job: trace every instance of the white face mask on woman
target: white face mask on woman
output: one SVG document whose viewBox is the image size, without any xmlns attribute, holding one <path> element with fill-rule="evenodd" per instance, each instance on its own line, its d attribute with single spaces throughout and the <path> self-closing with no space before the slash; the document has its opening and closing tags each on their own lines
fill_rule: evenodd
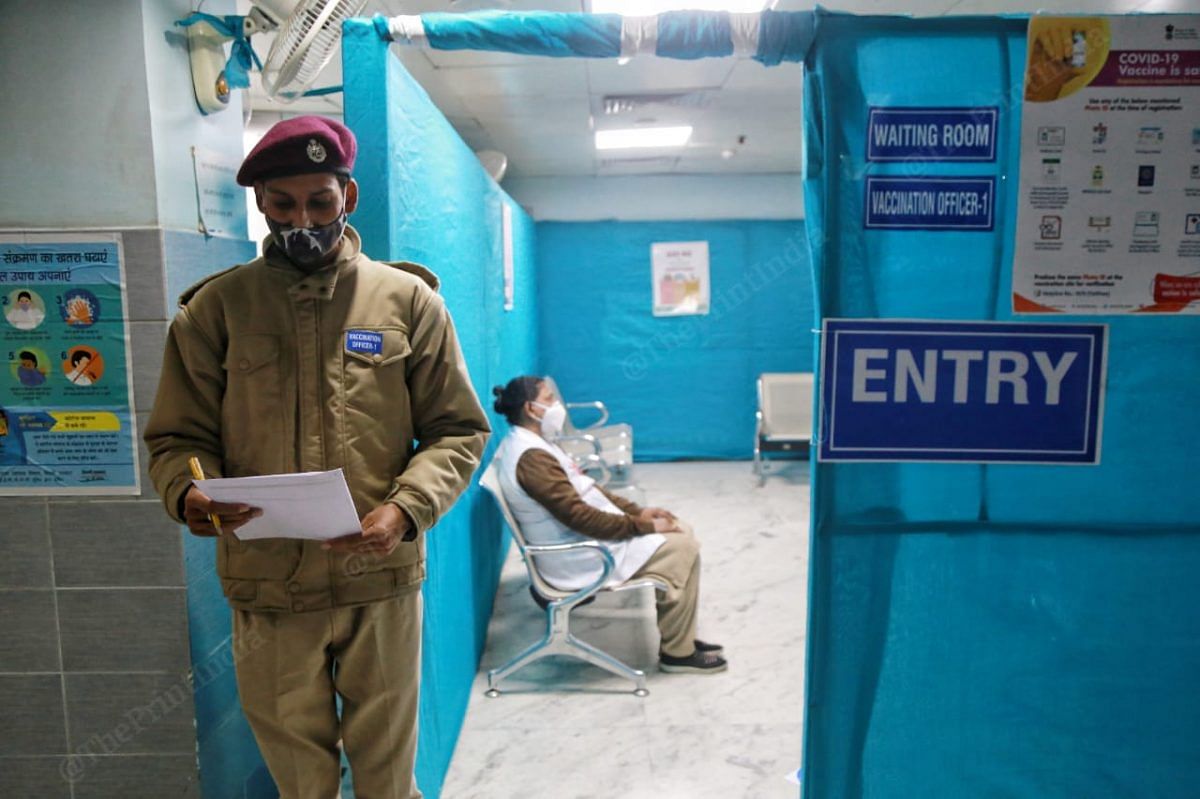
<svg viewBox="0 0 1200 799">
<path fill-rule="evenodd" d="M 549 405 L 536 402 L 531 403 L 537 407 L 542 408 L 544 412 L 540 421 L 541 433 L 547 438 L 556 438 L 562 433 L 567 415 L 565 407 L 561 402 L 555 402 Z"/>
</svg>

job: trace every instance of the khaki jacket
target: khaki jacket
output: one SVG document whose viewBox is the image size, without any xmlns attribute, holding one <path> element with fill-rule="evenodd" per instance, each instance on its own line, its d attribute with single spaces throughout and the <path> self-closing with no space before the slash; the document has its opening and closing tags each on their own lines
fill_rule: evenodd
<svg viewBox="0 0 1200 799">
<path fill-rule="evenodd" d="M 157 399 L 144 436 L 150 452 L 150 474 L 169 514 L 180 522 L 181 501 L 192 480 L 187 459 L 196 455 L 208 476 L 234 477 L 343 468 L 359 516 L 388 501 L 407 513 L 417 533 L 386 557 L 327 552 L 317 542 L 288 539 L 239 540 L 229 533 L 217 539 L 219 577 L 231 605 L 245 610 L 299 612 L 377 601 L 415 588 L 424 577 L 425 532 L 448 510 L 465 487 L 479 461 L 490 430 L 468 376 L 449 313 L 437 292 L 437 278 L 416 264 L 375 262 L 361 254 L 359 234 L 348 226 L 337 262 L 309 276 L 299 270 L 270 242 L 262 258 L 210 277 L 185 292 L 169 333 Z"/>
</svg>

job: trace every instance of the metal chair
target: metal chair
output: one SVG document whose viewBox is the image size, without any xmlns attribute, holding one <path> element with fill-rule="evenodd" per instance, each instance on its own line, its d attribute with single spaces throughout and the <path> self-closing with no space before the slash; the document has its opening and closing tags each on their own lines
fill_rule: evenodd
<svg viewBox="0 0 1200 799">
<path fill-rule="evenodd" d="M 648 696 L 645 672 L 630 666 L 609 654 L 575 637 L 570 631 L 570 614 L 573 609 L 601 592 L 617 592 L 649 588 L 665 592 L 667 586 L 660 581 L 647 579 L 608 585 L 608 580 L 614 566 L 612 555 L 601 543 L 594 541 L 549 545 L 532 545 L 527 543 L 503 494 L 495 460 L 484 470 L 479 484 L 492 494 L 500 508 L 525 563 L 534 590 L 549 601 L 546 607 L 546 631 L 541 639 L 503 666 L 489 671 L 487 696 L 494 698 L 500 695 L 499 684 L 516 671 L 533 662 L 552 655 L 563 655 L 578 658 L 636 683 L 634 694 L 640 697 Z M 578 591 L 561 591 L 543 579 L 535 563 L 536 557 L 553 557 L 564 552 L 591 550 L 603 561 L 601 577 Z"/>
<path fill-rule="evenodd" d="M 754 472 L 758 477 L 760 486 L 765 483 L 767 468 L 766 453 L 807 453 L 813 435 L 813 398 L 814 382 L 812 373 L 762 373 L 757 380 L 758 405 L 754 445 Z"/>
<path fill-rule="evenodd" d="M 633 430 L 629 424 L 621 423 L 608 425 L 609 411 L 602 401 L 567 402 L 552 378 L 546 378 L 553 393 L 561 401 L 568 412 L 562 435 L 554 442 L 578 462 L 590 455 L 594 455 L 603 460 L 610 472 L 612 482 L 618 485 L 632 482 L 633 446 Z M 583 427 L 576 426 L 571 419 L 571 412 L 585 409 L 600 413 L 597 420 Z"/>
</svg>

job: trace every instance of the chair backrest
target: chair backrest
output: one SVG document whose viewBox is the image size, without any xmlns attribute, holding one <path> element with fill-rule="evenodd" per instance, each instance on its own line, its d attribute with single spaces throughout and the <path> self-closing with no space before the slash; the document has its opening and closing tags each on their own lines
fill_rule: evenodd
<svg viewBox="0 0 1200 799">
<path fill-rule="evenodd" d="M 763 416 L 763 434 L 769 436 L 811 440 L 813 429 L 813 399 L 814 381 L 812 373 L 762 373 L 758 382 L 759 408 Z"/>
<path fill-rule="evenodd" d="M 553 378 L 547 376 L 543 378 L 555 397 L 565 406 L 567 402 Z M 579 429 L 572 423 L 569 410 L 565 417 L 562 434 L 565 436 L 573 436 L 579 434 Z"/>
<path fill-rule="evenodd" d="M 547 597 L 556 598 L 567 595 L 572 592 L 565 592 L 556 588 L 543 579 L 537 569 L 533 557 L 527 551 L 527 542 L 520 526 L 517 522 L 505 497 L 499 478 L 499 467 L 495 457 L 480 476 L 479 484 L 491 494 L 497 503 L 525 563 L 531 579 L 538 592 Z"/>
</svg>

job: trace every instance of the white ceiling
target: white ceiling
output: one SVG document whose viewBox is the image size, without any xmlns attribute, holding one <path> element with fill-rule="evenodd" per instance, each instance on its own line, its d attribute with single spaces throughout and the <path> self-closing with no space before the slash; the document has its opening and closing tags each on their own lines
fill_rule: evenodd
<svg viewBox="0 0 1200 799">
<path fill-rule="evenodd" d="M 622 65 L 613 60 L 557 59 L 479 52 L 444 52 L 397 46 L 393 49 L 472 149 L 496 149 L 508 155 L 510 177 L 652 174 L 752 174 L 800 172 L 801 68 L 797 63 L 767 68 L 751 60 L 730 58 L 683 61 L 642 56 Z M 864 14 L 911 14 L 922 16 L 1049 11 L 1095 13 L 1194 11 L 1198 0 L 1036 0 L 1026 3 L 978 0 L 836 0 L 827 7 Z M 693 140 L 683 149 L 596 152 L 593 145 L 593 129 L 633 125 L 688 124 L 694 126 Z M 364 14 L 415 14 L 436 11 L 467 11 L 490 7 L 512 10 L 584 11 L 587 0 L 421 0 L 371 0 Z M 251 91 L 251 108 L 257 112 L 341 114 L 341 94 L 304 99 L 288 106 L 268 99 L 256 82 Z M 632 113 L 605 116 L 604 97 L 611 95 L 652 95 Z M 335 57 L 316 83 L 317 87 L 342 83 L 340 59 Z M 812 8 L 813 2 L 779 0 L 774 8 L 791 11 Z M 265 58 L 270 38 L 255 39 L 256 50 Z M 238 0 L 239 13 L 247 13 L 250 0 Z"/>
</svg>

